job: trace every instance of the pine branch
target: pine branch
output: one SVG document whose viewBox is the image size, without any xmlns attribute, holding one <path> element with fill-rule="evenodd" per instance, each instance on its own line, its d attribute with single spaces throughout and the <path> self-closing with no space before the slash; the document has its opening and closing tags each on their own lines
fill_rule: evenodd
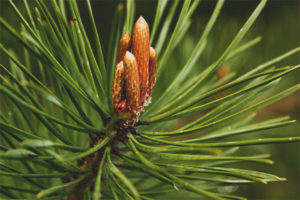
<svg viewBox="0 0 300 200">
<path fill-rule="evenodd" d="M 288 127 L 297 121 L 287 116 L 260 120 L 256 120 L 256 112 L 292 94 L 299 92 L 300 84 L 285 85 L 286 76 L 297 73 L 300 67 L 298 63 L 281 66 L 281 61 L 300 52 L 300 46 L 266 61 L 243 74 L 229 67 L 222 73 L 218 70 L 235 59 L 240 67 L 244 64 L 239 58 L 262 40 L 261 36 L 242 42 L 261 13 L 267 1 L 261 0 L 224 51 L 217 51 L 220 55 L 210 55 L 206 66 L 202 69 L 206 54 L 215 48 L 213 41 L 224 33 L 215 33 L 225 0 L 218 0 L 202 32 L 194 41 L 190 34 L 195 28 L 195 14 L 201 5 L 199 0 L 191 1 L 158 1 L 152 24 L 148 25 L 147 20 L 141 17 L 135 23 L 141 2 L 130 0 L 116 4 L 110 30 L 105 30 L 95 17 L 98 11 L 95 6 L 96 2 L 85 1 L 83 9 L 76 0 L 30 1 L 24 0 L 24 4 L 8 0 L 17 24 L 10 24 L 6 15 L 0 18 L 0 23 L 5 33 L 0 45 L 3 58 L 0 67 L 0 177 L 0 198 L 13 199 L 145 199 L 168 198 L 188 198 L 191 193 L 205 199 L 246 199 L 230 193 L 226 194 L 219 190 L 222 186 L 228 186 L 285 181 L 285 179 L 267 172 L 258 171 L 247 163 L 273 164 L 269 154 L 258 153 L 250 147 L 261 145 L 300 142 L 300 136 L 264 136 L 264 131 Z M 16 46 L 10 49 L 5 41 L 8 34 L 13 39 Z M 109 38 L 98 33 L 108 31 Z M 124 34 L 130 41 L 121 41 Z M 190 49 L 190 53 L 183 53 L 186 48 Z"/>
</svg>

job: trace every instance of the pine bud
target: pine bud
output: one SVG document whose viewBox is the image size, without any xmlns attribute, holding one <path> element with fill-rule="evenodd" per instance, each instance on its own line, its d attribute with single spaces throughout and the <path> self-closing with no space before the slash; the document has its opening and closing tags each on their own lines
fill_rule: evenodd
<svg viewBox="0 0 300 200">
<path fill-rule="evenodd" d="M 153 90 L 156 81 L 157 65 L 157 54 L 154 48 L 150 47 L 150 52 L 149 69 L 149 83 L 146 98 L 145 106 L 146 106 L 150 103 Z"/>
<path fill-rule="evenodd" d="M 132 48 L 133 55 L 135 56 L 138 66 L 141 90 L 140 95 L 140 105 L 141 107 L 144 103 L 147 91 L 149 78 L 149 28 L 147 23 L 144 19 L 143 17 L 140 17 L 135 24 L 133 29 Z"/>
<path fill-rule="evenodd" d="M 112 103 L 115 110 L 118 104 L 121 100 L 123 98 L 125 98 L 123 94 L 124 94 L 124 88 L 123 90 L 124 82 L 124 66 L 123 61 L 122 61 L 118 63 L 115 68 L 114 75 L 113 83 L 112 88 Z"/>
<path fill-rule="evenodd" d="M 126 110 L 130 115 L 130 119 L 134 122 L 136 121 L 139 115 L 140 97 L 140 84 L 138 68 L 137 62 L 135 56 L 128 51 L 127 51 L 123 59 L 124 64 L 125 68 L 125 73 L 126 103 Z"/>
<path fill-rule="evenodd" d="M 123 60 L 124 54 L 125 56 L 126 51 L 130 51 L 131 47 L 131 37 L 129 33 L 126 33 L 122 35 L 120 39 L 117 53 L 117 63 L 118 63 Z"/>
</svg>

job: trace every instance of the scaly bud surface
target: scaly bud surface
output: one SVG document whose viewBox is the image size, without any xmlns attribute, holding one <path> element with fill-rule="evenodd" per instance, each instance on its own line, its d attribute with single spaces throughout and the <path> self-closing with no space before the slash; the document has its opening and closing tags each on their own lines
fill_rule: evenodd
<svg viewBox="0 0 300 200">
<path fill-rule="evenodd" d="M 147 106 L 150 102 L 154 86 L 156 81 L 157 65 L 157 54 L 154 48 L 150 47 L 150 52 L 149 69 L 149 83 L 146 98 L 145 106 Z"/>
<path fill-rule="evenodd" d="M 126 51 L 130 51 L 131 47 L 131 37 L 129 33 L 126 33 L 122 35 L 120 40 L 119 43 L 117 54 L 117 63 L 118 63 L 123 60 L 124 54 L 125 56 Z"/>
<path fill-rule="evenodd" d="M 124 92 L 124 87 L 123 89 L 124 83 L 124 66 L 123 61 L 122 61 L 118 63 L 115 68 L 114 75 L 113 83 L 112 88 L 112 103 L 115 110 L 118 104 L 121 100 L 122 98 L 126 98 L 123 96 Z"/>
<path fill-rule="evenodd" d="M 130 115 L 130 119 L 133 123 L 134 122 L 136 121 L 139 115 L 140 97 L 140 84 L 138 68 L 137 62 L 134 55 L 127 51 L 123 59 L 124 64 L 125 68 L 125 78 L 126 98 L 126 110 Z"/>
<path fill-rule="evenodd" d="M 132 48 L 132 52 L 136 59 L 138 66 L 139 75 L 140 81 L 141 92 L 140 93 L 140 106 L 142 106 L 143 105 L 145 100 L 148 87 L 149 75 L 149 28 L 147 23 L 144 19 L 143 17 L 140 17 L 135 24 L 133 29 Z"/>
</svg>

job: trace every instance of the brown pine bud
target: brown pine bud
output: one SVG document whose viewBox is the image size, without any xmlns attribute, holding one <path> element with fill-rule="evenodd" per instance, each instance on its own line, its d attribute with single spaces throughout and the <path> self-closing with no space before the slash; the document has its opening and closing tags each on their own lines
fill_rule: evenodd
<svg viewBox="0 0 300 200">
<path fill-rule="evenodd" d="M 123 60 L 124 54 L 125 56 L 126 51 L 130 51 L 131 45 L 131 37 L 129 33 L 126 33 L 122 35 L 120 39 L 117 53 L 117 63 L 118 63 Z"/>
<path fill-rule="evenodd" d="M 122 61 L 118 63 L 115 68 L 114 75 L 113 83 L 112 88 L 112 103 L 115 110 L 118 104 L 121 100 L 122 98 L 126 98 L 124 97 L 122 97 L 124 93 L 124 87 L 123 87 L 125 83 L 124 82 L 124 66 L 123 61 Z"/>
<path fill-rule="evenodd" d="M 146 106 L 150 103 L 153 90 L 156 81 L 157 65 L 157 54 L 154 48 L 150 47 L 150 52 L 149 69 L 149 83 L 146 97 L 145 106 Z"/>
<path fill-rule="evenodd" d="M 144 19 L 143 17 L 140 17 L 135 24 L 133 29 L 132 48 L 133 55 L 135 56 L 137 62 L 141 86 L 140 101 L 140 105 L 141 107 L 144 103 L 147 91 L 149 78 L 149 28 L 147 23 Z"/>
<path fill-rule="evenodd" d="M 128 51 L 127 51 L 124 56 L 123 60 L 125 67 L 125 78 L 126 98 L 126 110 L 130 115 L 130 119 L 134 122 L 136 121 L 139 115 L 140 97 L 140 85 L 138 67 L 137 62 L 135 56 Z"/>
</svg>

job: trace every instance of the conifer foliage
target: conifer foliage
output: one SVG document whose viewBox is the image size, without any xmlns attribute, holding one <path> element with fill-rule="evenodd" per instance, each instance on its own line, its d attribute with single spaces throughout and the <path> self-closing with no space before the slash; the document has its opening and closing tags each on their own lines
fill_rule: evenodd
<svg viewBox="0 0 300 200">
<path fill-rule="evenodd" d="M 239 151 L 246 146 L 293 142 L 299 141 L 300 137 L 275 137 L 268 138 L 257 135 L 252 139 L 243 136 L 253 132 L 286 126 L 296 122 L 288 117 L 280 117 L 258 122 L 253 120 L 257 111 L 299 90 L 300 84 L 281 90 L 274 94 L 266 96 L 267 92 L 276 87 L 284 76 L 295 71 L 300 65 L 273 67 L 276 63 L 300 51 L 300 47 L 295 48 L 261 64 L 244 74 L 237 75 L 233 72 L 217 79 L 215 75 L 220 66 L 229 59 L 237 56 L 258 42 L 259 38 L 248 41 L 242 40 L 264 8 L 267 0 L 261 0 L 229 44 L 216 60 L 211 60 L 211 64 L 202 68 L 200 73 L 194 73 L 202 54 L 210 42 L 208 38 L 218 18 L 225 0 L 218 0 L 205 27 L 185 64 L 176 71 L 169 64 L 169 60 L 184 38 L 190 27 L 192 16 L 199 6 L 200 0 L 188 0 L 182 1 L 158 0 L 153 24 L 149 24 L 150 29 L 138 27 L 140 32 L 134 33 L 135 27 L 142 23 L 143 27 L 147 20 L 135 15 L 135 0 L 118 3 L 112 20 L 108 48 L 104 51 L 98 31 L 102 27 L 96 27 L 92 6 L 90 0 L 84 0 L 86 10 L 79 9 L 77 0 L 22 1 L 24 9 L 20 9 L 13 0 L 8 0 L 20 23 L 21 31 L 1 17 L 0 24 L 15 40 L 23 51 L 20 55 L 1 42 L 0 47 L 9 65 L 0 65 L 0 197 L 7 199 L 138 199 L 156 199 L 160 197 L 175 194 L 178 199 L 188 199 L 187 193 L 203 199 L 245 199 L 232 193 L 223 193 L 217 188 L 242 184 L 263 183 L 282 181 L 286 179 L 272 174 L 245 167 L 244 163 L 273 163 L 266 154 L 256 154 L 250 151 Z M 199 116 L 180 126 L 174 126 L 179 120 L 197 114 Z M 175 72 L 175 77 L 166 83 L 165 79 L 169 71 Z M 131 46 L 122 46 L 122 38 L 131 40 Z M 88 15 L 88 24 L 84 24 L 81 17 L 84 13 Z"/>
</svg>

